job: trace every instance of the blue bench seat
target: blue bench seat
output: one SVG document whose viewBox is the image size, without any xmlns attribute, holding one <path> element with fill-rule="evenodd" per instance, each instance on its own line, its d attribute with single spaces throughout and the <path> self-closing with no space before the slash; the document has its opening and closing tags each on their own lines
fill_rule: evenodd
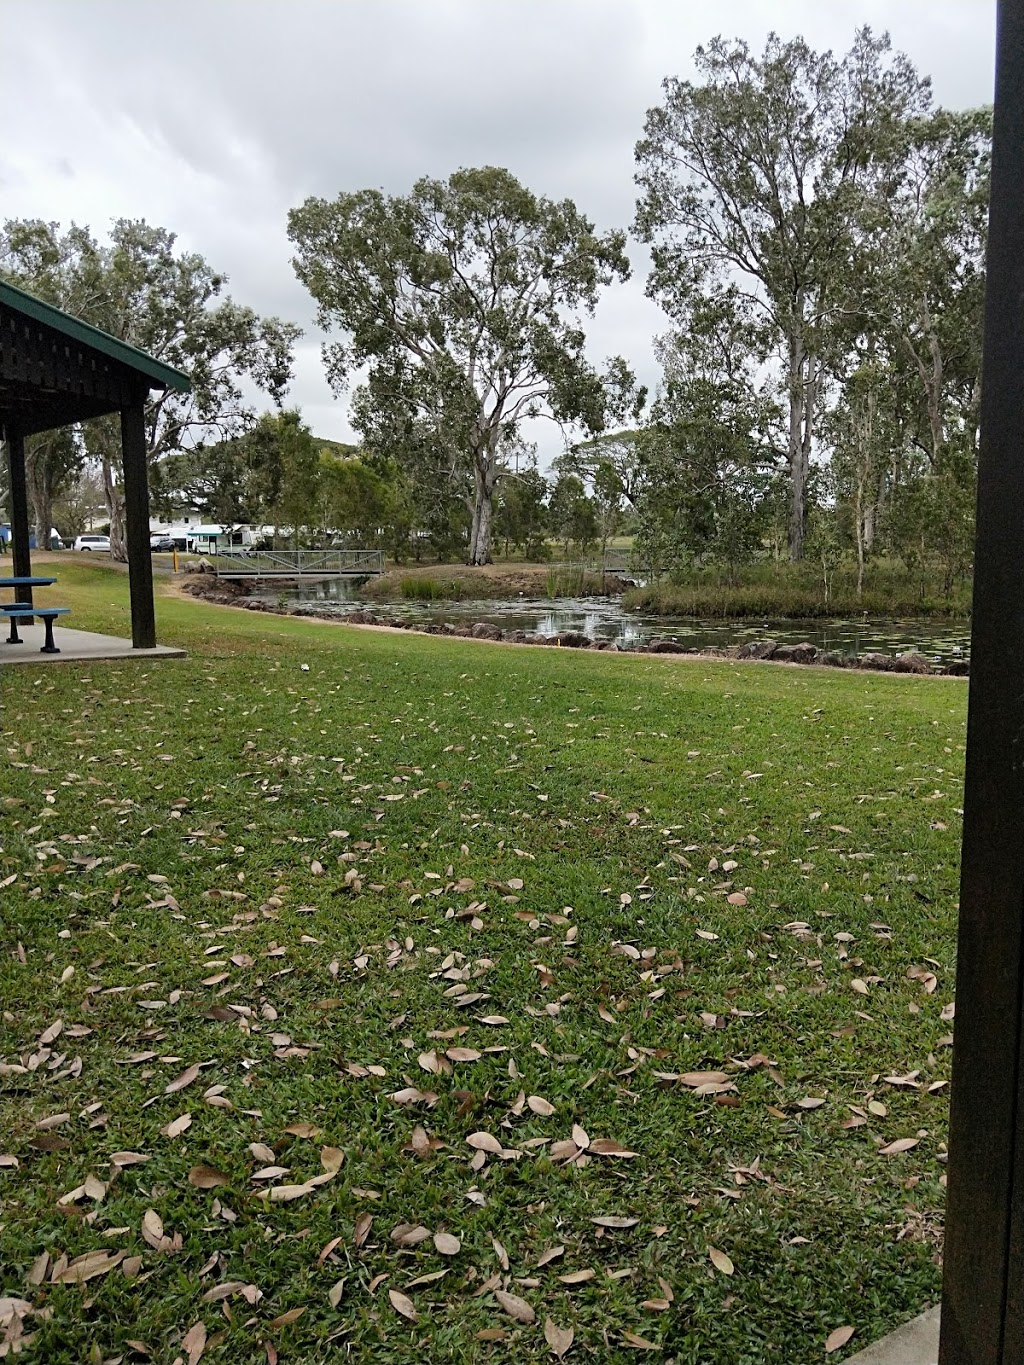
<svg viewBox="0 0 1024 1365">
<path fill-rule="evenodd" d="M 0 604 L 0 613 L 9 618 L 10 630 L 6 643 L 11 644 L 23 643 L 17 629 L 18 620 L 30 620 L 37 615 L 43 620 L 45 632 L 44 644 L 39 651 L 50 654 L 60 653 L 53 640 L 53 624 L 56 617 L 70 613 L 70 607 L 40 607 L 25 603 Z"/>
</svg>

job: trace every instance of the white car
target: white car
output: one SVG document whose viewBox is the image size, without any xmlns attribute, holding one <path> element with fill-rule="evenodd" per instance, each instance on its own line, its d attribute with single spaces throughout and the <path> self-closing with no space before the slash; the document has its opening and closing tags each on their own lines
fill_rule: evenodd
<svg viewBox="0 0 1024 1365">
<path fill-rule="evenodd" d="M 74 543 L 74 550 L 79 552 L 83 551 L 90 552 L 110 552 L 110 539 L 108 535 L 92 534 L 85 534 L 77 537 Z"/>
</svg>

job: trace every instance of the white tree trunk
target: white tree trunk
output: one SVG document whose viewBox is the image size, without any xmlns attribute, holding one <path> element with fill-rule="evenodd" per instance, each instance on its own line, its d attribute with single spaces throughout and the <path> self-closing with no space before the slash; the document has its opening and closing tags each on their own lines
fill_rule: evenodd
<svg viewBox="0 0 1024 1365">
<path fill-rule="evenodd" d="M 104 491 L 110 526 L 110 552 L 113 559 L 122 562 L 127 562 L 127 552 L 125 528 L 125 507 L 123 493 L 115 482 L 113 467 L 109 459 L 104 455 L 102 466 Z"/>
</svg>

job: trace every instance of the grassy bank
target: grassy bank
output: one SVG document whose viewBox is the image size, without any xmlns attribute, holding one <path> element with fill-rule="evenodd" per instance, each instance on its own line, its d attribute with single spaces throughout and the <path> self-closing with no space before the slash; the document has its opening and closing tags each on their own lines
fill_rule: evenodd
<svg viewBox="0 0 1024 1365">
<path fill-rule="evenodd" d="M 432 600 L 436 601 L 534 599 L 591 596 L 617 590 L 619 581 L 612 576 L 585 572 L 579 566 L 539 564 L 510 564 L 505 563 L 471 568 L 464 565 L 399 566 L 366 583 L 359 595 L 376 601 Z"/>
<path fill-rule="evenodd" d="M 190 649 L 183 661 L 3 668 L 0 890 L 0 1290 L 47 1312 L 26 1317 L 34 1358 L 65 1365 L 138 1350 L 168 1362 L 206 1335 L 205 1361 L 323 1360 L 496 1362 L 547 1359 L 545 1321 L 576 1337 L 568 1359 L 633 1360 L 646 1343 L 681 1365 L 816 1362 L 835 1327 L 855 1326 L 850 1352 L 935 1298 L 945 1132 L 965 691 L 961 683 L 483 645 L 249 614 L 161 595 L 160 637 Z M 57 593 L 79 626 L 126 631 L 127 581 L 107 568 L 63 567 Z M 110 1251 L 87 1284 L 63 1283 L 60 1257 Z"/>
<path fill-rule="evenodd" d="M 766 564 L 743 567 L 731 580 L 723 571 L 707 570 L 627 590 L 622 604 L 632 610 L 670 616 L 803 618 L 856 616 L 865 614 L 876 617 L 966 617 L 970 611 L 970 584 L 958 584 L 950 594 L 937 579 L 908 574 L 901 566 L 880 562 L 873 564 L 858 595 L 855 574 L 851 568 L 842 568 L 830 576 L 827 594 L 820 570 L 813 565 Z"/>
</svg>

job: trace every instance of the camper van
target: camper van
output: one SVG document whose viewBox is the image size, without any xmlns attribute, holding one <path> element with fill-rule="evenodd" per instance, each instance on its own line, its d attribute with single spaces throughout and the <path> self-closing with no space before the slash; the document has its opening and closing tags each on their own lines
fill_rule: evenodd
<svg viewBox="0 0 1024 1365">
<path fill-rule="evenodd" d="M 226 550 L 237 552 L 251 549 L 255 543 L 256 536 L 248 526 L 228 526 L 213 524 L 188 527 L 186 548 L 192 553 L 206 555 Z M 173 529 L 169 534 L 176 535 Z"/>
</svg>

